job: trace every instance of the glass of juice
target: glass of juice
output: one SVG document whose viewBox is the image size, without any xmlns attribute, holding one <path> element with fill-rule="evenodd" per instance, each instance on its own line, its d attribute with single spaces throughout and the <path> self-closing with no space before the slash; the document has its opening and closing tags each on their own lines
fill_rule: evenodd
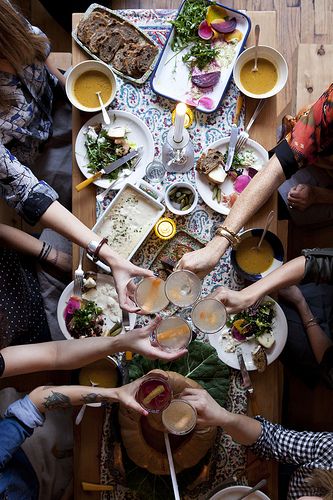
<svg viewBox="0 0 333 500">
<path fill-rule="evenodd" d="M 168 276 L 165 285 L 165 293 L 170 302 L 179 307 L 187 307 L 195 303 L 198 299 L 200 297 L 202 284 L 200 278 L 192 272 L 187 270 L 176 270 Z"/>
<path fill-rule="evenodd" d="M 175 316 L 163 319 L 158 326 L 152 337 L 163 350 L 170 352 L 178 351 L 187 347 L 191 340 L 192 334 L 191 328 L 187 322 L 182 318 L 178 316 Z"/>
<path fill-rule="evenodd" d="M 167 409 L 163 410 L 162 417 L 162 421 L 164 426 L 169 433 L 177 435 L 184 435 L 189 433 L 193 430 L 196 425 L 197 417 L 197 413 L 195 409 L 191 404 L 186 401 L 179 399 L 173 399 Z"/>
<path fill-rule="evenodd" d="M 135 286 L 134 297 L 135 302 L 142 310 L 144 313 L 151 314 L 159 312 L 165 308 L 169 303 L 169 301 L 165 293 L 165 281 L 158 277 L 145 277 L 147 278 L 140 279 Z"/>
<path fill-rule="evenodd" d="M 191 313 L 191 317 L 193 325 L 199 330 L 204 333 L 208 334 L 212 334 L 222 329 L 226 322 L 227 315 L 225 306 L 219 301 L 215 299 L 211 298 L 204 298 L 197 302 L 194 306 Z"/>
<path fill-rule="evenodd" d="M 144 409 L 151 413 L 160 413 L 168 407 L 172 399 L 172 390 L 167 378 L 158 374 L 153 373 L 145 376 L 136 394 L 136 399 Z"/>
</svg>

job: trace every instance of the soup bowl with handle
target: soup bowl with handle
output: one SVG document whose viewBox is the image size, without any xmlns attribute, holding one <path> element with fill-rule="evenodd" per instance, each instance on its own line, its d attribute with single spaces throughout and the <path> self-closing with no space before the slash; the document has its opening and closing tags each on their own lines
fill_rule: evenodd
<svg viewBox="0 0 333 500">
<path fill-rule="evenodd" d="M 89 107 L 81 103 L 76 96 L 74 89 L 75 84 L 79 77 L 89 72 L 99 72 L 106 76 L 109 79 L 111 87 L 111 93 L 109 98 L 103 102 L 105 107 L 109 106 L 115 97 L 117 89 L 117 84 L 115 76 L 111 68 L 106 64 L 100 61 L 87 60 L 77 64 L 70 71 L 66 79 L 66 84 L 65 88 L 67 96 L 72 105 L 82 111 L 89 112 L 97 112 L 102 110 L 100 103 L 94 107 Z M 96 92 L 102 89 L 96 87 Z"/>
<path fill-rule="evenodd" d="M 275 67 L 277 75 L 276 82 L 272 87 L 272 88 L 264 92 L 260 92 L 258 88 L 258 93 L 252 92 L 245 87 L 241 77 L 241 72 L 245 64 L 252 61 L 254 67 L 255 51 L 255 46 L 251 47 L 242 52 L 238 57 L 235 63 L 233 71 L 233 75 L 235 83 L 242 93 L 249 97 L 259 99 L 271 97 L 279 93 L 284 87 L 288 78 L 288 66 L 285 59 L 278 51 L 271 47 L 262 45 L 258 45 L 258 70 L 257 75 L 260 75 L 260 59 L 265 59 Z"/>
<path fill-rule="evenodd" d="M 239 234 L 240 242 L 231 252 L 231 262 L 238 275 L 245 280 L 250 282 L 254 282 L 269 274 L 283 264 L 284 254 L 284 249 L 281 241 L 275 234 L 270 231 L 267 231 L 263 241 L 268 244 L 272 251 L 272 260 L 270 265 L 266 269 L 259 272 L 255 272 L 251 273 L 244 270 L 240 265 L 237 259 L 237 252 L 239 254 L 244 248 L 241 243 L 247 239 L 251 239 L 247 242 L 251 248 L 255 247 L 261 237 L 263 232 L 263 228 L 254 228 L 246 230 Z M 247 254 L 253 265 L 253 254 L 255 256 L 255 252 Z M 252 239 L 253 245 L 251 242 Z M 262 248 L 261 246 L 260 252 Z"/>
</svg>

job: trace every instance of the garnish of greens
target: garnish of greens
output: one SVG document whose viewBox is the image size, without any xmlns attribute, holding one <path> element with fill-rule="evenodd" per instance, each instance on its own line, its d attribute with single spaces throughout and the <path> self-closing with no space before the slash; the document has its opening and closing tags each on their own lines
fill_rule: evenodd
<svg viewBox="0 0 333 500">
<path fill-rule="evenodd" d="M 124 143 L 117 143 L 115 139 L 108 136 L 107 130 L 100 126 L 90 127 L 89 128 L 86 135 L 85 144 L 87 151 L 87 155 L 89 162 L 87 166 L 88 171 L 93 174 L 107 166 L 112 162 L 122 157 L 130 151 L 134 145 L 130 145 L 124 137 Z M 130 160 L 109 174 L 106 178 L 111 181 L 117 180 L 119 176 L 124 169 L 132 169 L 134 164 L 134 160 Z"/>
<path fill-rule="evenodd" d="M 243 320 L 241 324 L 241 334 L 245 337 L 258 337 L 265 334 L 272 334 L 272 324 L 275 313 L 274 308 L 274 302 L 267 301 L 261 304 L 260 304 L 258 308 L 250 308 L 236 314 L 229 318 L 226 323 L 227 326 L 232 329 L 235 324 L 237 325 L 239 320 Z"/>
<path fill-rule="evenodd" d="M 80 307 L 74 311 L 72 317 L 67 324 L 69 330 L 71 335 L 75 338 L 97 336 L 101 336 L 103 332 L 103 328 L 105 323 L 104 320 L 103 309 L 97 305 L 94 301 L 85 301 L 83 300 Z"/>
<path fill-rule="evenodd" d="M 182 59 L 184 63 L 188 63 L 192 67 L 196 66 L 201 70 L 216 59 L 218 53 L 218 49 L 212 48 L 210 41 L 205 42 L 198 36 L 198 28 L 203 19 L 205 19 L 207 11 L 208 5 L 206 0 L 187 0 L 184 5 L 184 7 L 177 19 L 171 22 L 175 29 L 175 35 L 171 44 L 171 47 L 174 52 L 180 52 L 192 44 L 188 53 L 184 55 Z M 213 1 L 210 5 L 214 5 Z"/>
</svg>

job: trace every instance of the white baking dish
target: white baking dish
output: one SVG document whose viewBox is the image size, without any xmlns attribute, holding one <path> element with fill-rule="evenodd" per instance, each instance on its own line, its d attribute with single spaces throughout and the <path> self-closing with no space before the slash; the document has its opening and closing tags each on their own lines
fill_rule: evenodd
<svg viewBox="0 0 333 500">
<path fill-rule="evenodd" d="M 127 182 L 119 191 L 111 203 L 101 215 L 92 229 L 97 234 L 103 237 L 107 237 L 109 246 L 118 254 L 130 260 L 142 244 L 156 223 L 165 211 L 164 205 L 160 201 L 162 196 L 152 186 L 143 180 L 138 180 L 137 185 Z M 111 269 L 101 261 L 97 261 L 97 265 L 109 273 Z"/>
</svg>

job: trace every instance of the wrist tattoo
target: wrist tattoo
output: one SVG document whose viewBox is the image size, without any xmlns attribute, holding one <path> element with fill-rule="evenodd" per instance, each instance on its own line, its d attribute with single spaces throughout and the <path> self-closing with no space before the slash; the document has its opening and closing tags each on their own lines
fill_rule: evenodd
<svg viewBox="0 0 333 500">
<path fill-rule="evenodd" d="M 52 391 L 52 394 L 49 394 L 45 399 L 43 403 L 44 408 L 51 410 L 55 409 L 64 408 L 63 409 L 72 407 L 72 405 L 69 397 L 61 393 Z"/>
<path fill-rule="evenodd" d="M 88 393 L 90 394 L 82 395 L 81 396 L 82 400 L 85 404 L 96 403 L 108 402 L 109 401 L 108 398 L 100 394 L 96 393 Z"/>
</svg>

